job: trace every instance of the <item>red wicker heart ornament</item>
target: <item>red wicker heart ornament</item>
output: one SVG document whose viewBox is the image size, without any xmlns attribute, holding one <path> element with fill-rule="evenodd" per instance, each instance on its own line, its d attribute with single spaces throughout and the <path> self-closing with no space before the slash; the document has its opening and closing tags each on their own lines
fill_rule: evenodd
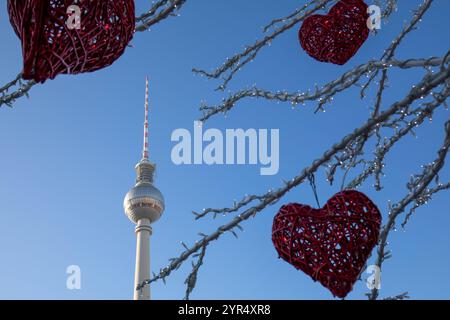
<svg viewBox="0 0 450 320">
<path fill-rule="evenodd" d="M 322 209 L 314 209 L 309 206 L 294 203 L 282 206 L 274 219 L 272 233 L 272 241 L 280 257 L 297 268 L 301 270 L 330 290 L 333 295 L 342 298 L 350 292 L 378 240 L 381 221 L 381 215 L 375 204 L 361 192 L 350 190 L 338 193 L 331 198 Z"/>
<path fill-rule="evenodd" d="M 52 79 L 59 74 L 74 74 L 94 71 L 110 65 L 123 54 L 126 47 L 133 36 L 135 27 L 135 11 L 134 0 L 104 0 L 100 1 L 84 0 L 75 1 L 71 0 L 8 0 L 8 10 L 11 23 L 17 35 L 21 39 L 24 65 L 23 74 L 23 79 L 33 79 L 38 82 L 43 82 L 47 79 Z M 75 29 L 73 24 L 67 23 L 73 16 L 72 10 L 74 4 L 79 10 L 80 23 Z"/>
<path fill-rule="evenodd" d="M 344 64 L 353 57 L 368 37 L 369 31 L 367 24 L 368 15 L 367 11 L 368 7 L 363 0 L 342 0 L 335 4 L 331 9 L 327 15 L 313 15 L 307 18 L 303 23 L 299 31 L 299 37 L 302 48 L 312 57 L 319 61 L 325 62 L 329 62 L 340 65 Z"/>
</svg>

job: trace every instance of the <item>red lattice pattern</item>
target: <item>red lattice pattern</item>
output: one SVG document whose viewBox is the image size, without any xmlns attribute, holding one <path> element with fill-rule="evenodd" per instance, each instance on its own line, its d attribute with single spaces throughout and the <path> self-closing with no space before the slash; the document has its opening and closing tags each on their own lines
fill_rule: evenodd
<svg viewBox="0 0 450 320">
<path fill-rule="evenodd" d="M 272 240 L 277 251 L 281 258 L 307 274 L 330 290 L 334 296 L 343 298 L 350 292 L 378 239 L 381 221 L 381 215 L 375 204 L 361 192 L 349 190 L 337 194 L 330 199 L 322 209 L 314 209 L 309 206 L 294 203 L 283 206 L 274 218 L 272 234 Z"/>
<path fill-rule="evenodd" d="M 11 23 L 16 33 L 22 42 L 22 47 L 24 64 L 23 79 L 33 79 L 39 82 L 43 82 L 47 79 L 52 79 L 59 74 L 74 74 L 94 71 L 110 65 L 121 56 L 134 34 L 135 22 L 135 11 L 134 0 L 103 0 L 99 1 L 85 0 L 8 0 L 8 10 Z M 80 29 L 69 28 L 66 24 L 70 15 L 66 10 L 72 5 L 77 5 L 81 10 Z"/>
<path fill-rule="evenodd" d="M 306 52 L 312 57 L 319 61 L 325 62 L 329 62 L 340 65 L 344 64 L 353 57 L 368 37 L 369 31 L 367 24 L 368 15 L 367 11 L 368 7 L 362 0 L 342 0 L 335 4 L 331 9 L 327 15 L 313 15 L 307 18 L 302 25 L 299 32 L 299 37 L 301 45 Z"/>
</svg>

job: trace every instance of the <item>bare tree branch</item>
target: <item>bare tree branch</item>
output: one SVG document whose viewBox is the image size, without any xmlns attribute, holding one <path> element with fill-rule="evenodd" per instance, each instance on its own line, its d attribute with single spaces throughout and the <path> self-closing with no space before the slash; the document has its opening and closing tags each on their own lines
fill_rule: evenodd
<svg viewBox="0 0 450 320">
<path fill-rule="evenodd" d="M 360 65 L 351 70 L 346 72 L 339 78 L 326 84 L 320 88 L 316 88 L 313 92 L 308 91 L 291 93 L 283 91 L 272 92 L 254 87 L 250 89 L 240 91 L 223 100 L 221 104 L 216 106 L 201 105 L 200 109 L 204 114 L 198 121 L 205 121 L 219 113 L 225 113 L 232 109 L 240 100 L 247 98 L 262 98 L 267 100 L 271 100 L 283 102 L 288 102 L 294 105 L 303 104 L 308 101 L 318 101 L 318 105 L 317 109 L 322 109 L 325 104 L 332 101 L 336 94 L 356 84 L 360 79 L 363 76 L 374 70 L 391 68 L 396 67 L 396 68 L 405 69 L 417 67 L 426 67 L 439 66 L 443 63 L 443 58 L 434 57 L 427 59 L 410 59 L 402 61 L 392 60 L 387 62 L 383 61 L 369 61 L 368 63 Z"/>
<path fill-rule="evenodd" d="M 198 259 L 196 263 L 192 263 L 192 271 L 189 275 L 185 280 L 186 288 L 185 300 L 189 300 L 190 296 L 196 285 L 198 272 L 200 268 L 203 263 L 203 261 L 206 251 L 206 247 L 208 246 L 204 246 L 201 251 L 198 255 Z M 195 254 L 193 257 L 195 258 Z"/>
<path fill-rule="evenodd" d="M 186 1 L 187 0 L 159 0 L 146 12 L 135 18 L 137 22 L 135 30 L 139 32 L 147 30 L 152 26 L 165 19 L 171 16 L 177 16 L 176 11 L 177 13 Z"/>
<path fill-rule="evenodd" d="M 450 94 L 450 84 L 447 83 L 441 93 L 434 93 L 435 101 L 429 103 L 423 108 L 416 109 L 410 112 L 411 115 L 415 115 L 415 117 L 406 123 L 404 127 L 399 130 L 382 144 L 377 146 L 374 152 L 375 157 L 373 161 L 365 161 L 368 165 L 366 169 L 356 177 L 353 181 L 348 184 L 347 189 L 352 189 L 359 186 L 371 175 L 375 174 L 376 182 L 374 186 L 377 190 L 381 190 L 380 175 L 381 177 L 385 157 L 395 144 L 408 134 L 412 132 L 413 129 L 421 125 L 426 119 L 431 117 L 436 108 L 445 103 Z M 387 124 L 387 126 L 391 126 L 391 124 Z"/>
<path fill-rule="evenodd" d="M 410 299 L 410 297 L 408 293 L 409 292 L 404 292 L 404 293 L 394 296 L 385 298 L 382 300 L 405 300 Z"/>
<path fill-rule="evenodd" d="M 450 181 L 449 183 L 441 184 L 443 183 L 438 183 L 436 187 L 425 190 L 415 200 L 415 202 L 413 206 L 405 216 L 405 218 L 401 225 L 404 228 L 408 222 L 411 217 L 417 209 L 423 205 L 428 203 L 431 199 L 433 195 L 441 191 L 448 190 L 450 189 Z"/>
</svg>

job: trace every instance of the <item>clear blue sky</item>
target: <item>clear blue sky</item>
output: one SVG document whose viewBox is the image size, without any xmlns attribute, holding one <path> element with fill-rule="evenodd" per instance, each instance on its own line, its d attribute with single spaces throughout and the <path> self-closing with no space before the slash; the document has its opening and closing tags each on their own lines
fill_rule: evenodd
<svg viewBox="0 0 450 320">
<path fill-rule="evenodd" d="M 251 100 L 244 101 L 226 118 L 219 116 L 206 124 L 206 128 L 280 128 L 280 172 L 274 176 L 259 176 L 259 166 L 175 166 L 170 159 L 172 130 L 179 128 L 192 129 L 194 120 L 199 117 L 198 107 L 202 98 L 211 103 L 218 103 L 224 94 L 212 90 L 219 84 L 191 74 L 191 67 L 213 68 L 261 35 L 261 27 L 274 18 L 288 14 L 304 1 L 236 0 L 196 0 L 187 2 L 179 17 L 161 23 L 148 32 L 137 34 L 130 49 L 113 66 L 95 73 L 75 76 L 63 76 L 32 89 L 30 99 L 20 99 L 13 109 L 0 108 L 0 280 L 0 298 L 77 299 L 128 299 L 132 297 L 135 247 L 134 225 L 123 215 L 122 198 L 135 181 L 134 166 L 140 158 L 145 74 L 151 77 L 151 159 L 158 164 L 156 183 L 166 198 L 166 209 L 163 217 L 155 224 L 152 239 L 152 269 L 156 271 L 182 251 L 181 240 L 191 245 L 198 238 L 197 232 L 210 233 L 229 219 L 222 217 L 195 222 L 190 211 L 204 208 L 229 206 L 246 193 L 262 193 L 292 177 L 341 137 L 360 124 L 367 116 L 372 97 L 360 102 L 356 90 L 339 96 L 326 113 L 314 115 L 314 104 L 294 111 L 287 105 Z M 306 184 L 291 192 L 279 203 L 265 210 L 254 219 L 243 224 L 245 230 L 237 241 L 231 234 L 210 245 L 192 298 L 332 299 L 330 292 L 278 258 L 271 242 L 272 219 L 282 203 L 295 202 L 315 204 L 310 187 Z M 449 209 L 448 194 L 442 193 L 416 214 L 405 230 L 393 233 L 389 243 L 394 256 L 384 264 L 381 296 L 395 295 L 408 290 L 413 298 L 450 298 Z M 238 75 L 229 88 L 234 91 L 254 84 L 269 89 L 306 90 L 316 83 L 323 84 L 356 65 L 380 56 L 420 1 L 399 0 L 399 7 L 377 36 L 371 35 L 356 57 L 345 66 L 335 66 L 314 61 L 299 48 L 296 28 L 284 34 Z M 420 171 L 420 165 L 433 160 L 443 137 L 443 124 L 449 115 L 448 111 L 439 111 L 431 124 L 427 123 L 418 132 L 418 138 L 409 137 L 395 148 L 389 157 L 383 192 L 377 192 L 370 187 L 372 180 L 362 188 L 379 206 L 386 217 L 388 199 L 396 201 L 404 196 L 409 173 Z M 447 25 L 450 1 L 437 0 L 415 33 L 407 38 L 397 52 L 399 58 L 440 56 L 447 51 L 450 38 Z M 1 44 L 0 83 L 10 81 L 21 69 L 21 51 L 19 43 L 8 22 L 5 0 L 0 5 Z M 184 296 L 184 279 L 191 268 L 188 264 L 173 274 L 166 285 L 159 283 L 152 287 L 153 299 L 178 299 Z M 411 70 L 392 75 L 386 103 L 401 98 L 420 77 L 420 72 Z M 82 271 L 82 290 L 66 290 L 66 266 L 78 264 Z M 338 186 L 327 186 L 323 175 L 318 175 L 318 190 L 322 203 L 337 191 Z M 367 290 L 363 282 L 358 282 L 349 299 L 361 299 Z M 138 13 L 151 1 L 138 0 Z M 450 177 L 448 166 L 441 175 L 444 181 Z"/>
</svg>

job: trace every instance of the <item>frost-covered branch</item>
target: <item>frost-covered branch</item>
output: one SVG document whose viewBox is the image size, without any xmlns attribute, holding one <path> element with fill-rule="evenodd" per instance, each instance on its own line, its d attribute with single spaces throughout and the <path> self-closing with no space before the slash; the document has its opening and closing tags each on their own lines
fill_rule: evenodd
<svg viewBox="0 0 450 320">
<path fill-rule="evenodd" d="M 3 86 L 0 90 L 1 97 L 0 98 L 0 106 L 5 105 L 12 107 L 15 100 L 23 96 L 27 96 L 28 98 L 28 93 L 30 90 L 37 83 L 33 80 L 27 81 L 22 79 L 22 73 L 19 73 L 15 79 Z M 17 85 L 19 88 L 9 94 L 9 90 Z"/>
<path fill-rule="evenodd" d="M 404 293 L 394 296 L 385 298 L 382 300 L 405 300 L 410 299 L 410 297 L 408 293 L 409 292 L 404 292 Z"/>
<path fill-rule="evenodd" d="M 186 288 L 185 300 L 189 300 L 191 292 L 192 292 L 196 285 L 198 272 L 203 263 L 203 261 L 206 251 L 206 246 L 204 246 L 199 254 L 197 254 L 198 258 L 197 262 L 196 263 L 192 262 L 192 271 L 189 275 L 185 280 Z M 193 254 L 193 258 L 197 257 Z"/>
<path fill-rule="evenodd" d="M 146 12 L 137 17 L 136 18 L 136 26 L 135 30 L 139 32 L 147 30 L 152 26 L 167 18 L 171 16 L 177 16 L 177 13 L 186 1 L 187 0 L 160 0 L 153 4 L 151 8 Z"/>
<path fill-rule="evenodd" d="M 390 138 L 385 138 L 383 143 L 377 145 L 373 153 L 375 157 L 372 161 L 365 160 L 366 167 L 356 178 L 347 185 L 347 189 L 351 189 L 356 188 L 362 184 L 369 176 L 374 175 L 376 181 L 374 186 L 378 191 L 382 189 L 380 179 L 385 165 L 384 162 L 385 157 L 395 144 L 408 134 L 414 134 L 414 129 L 418 127 L 427 119 L 431 119 L 435 109 L 442 105 L 445 105 L 450 93 L 450 83 L 447 83 L 442 91 L 443 92 L 433 94 L 435 101 L 425 104 L 424 108 L 418 108 L 409 112 L 405 112 L 402 116 L 407 116 L 407 114 L 414 117 L 411 120 L 407 121 L 405 125 L 399 129 L 397 121 L 393 123 L 388 123 L 384 126 L 391 127 L 393 126 L 396 131 Z"/>
<path fill-rule="evenodd" d="M 313 91 L 309 90 L 302 92 L 293 92 L 281 91 L 273 92 L 255 87 L 240 91 L 223 100 L 221 104 L 214 106 L 202 105 L 200 108 L 204 115 L 198 121 L 205 121 L 219 113 L 225 113 L 237 105 L 236 103 L 246 98 L 260 98 L 268 100 L 283 102 L 287 102 L 294 105 L 304 104 L 309 101 L 317 101 L 317 109 L 322 109 L 325 104 L 331 102 L 336 94 L 345 90 L 356 84 L 364 76 L 374 70 L 393 68 L 407 69 L 418 67 L 433 67 L 440 66 L 443 61 L 443 57 L 433 57 L 426 59 L 410 59 L 401 61 L 397 60 L 385 61 L 372 61 L 358 66 L 342 74 L 341 77 L 326 84 L 320 88 L 316 87 Z"/>
<path fill-rule="evenodd" d="M 450 189 L 450 182 L 446 183 L 442 183 L 438 182 L 435 187 L 424 190 L 416 200 L 415 198 L 415 202 L 413 206 L 405 216 L 404 220 L 401 225 L 404 228 L 408 222 L 410 218 L 415 212 L 417 209 L 423 205 L 428 204 L 428 202 L 433 198 L 431 197 L 441 191 L 448 190 Z"/>
</svg>

